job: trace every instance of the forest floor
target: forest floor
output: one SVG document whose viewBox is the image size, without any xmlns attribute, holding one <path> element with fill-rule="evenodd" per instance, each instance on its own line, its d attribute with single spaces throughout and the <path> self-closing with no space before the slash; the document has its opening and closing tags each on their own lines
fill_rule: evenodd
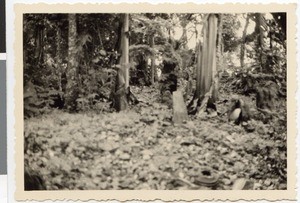
<svg viewBox="0 0 300 203">
<path fill-rule="evenodd" d="M 123 112 L 111 112 L 104 110 L 100 113 L 90 112 L 71 114 L 56 109 L 51 113 L 25 120 L 25 138 L 26 144 L 25 161 L 34 170 L 39 171 L 44 178 L 47 190 L 76 189 L 137 189 L 167 190 L 180 189 L 202 189 L 231 190 L 234 184 L 238 179 L 243 178 L 251 183 L 250 189 L 261 190 L 286 189 L 287 185 L 286 110 L 286 101 L 279 100 L 277 107 L 277 116 L 263 122 L 258 112 L 250 122 L 254 129 L 249 132 L 241 125 L 237 125 L 228 122 L 227 115 L 203 115 L 199 117 L 194 116 L 182 124 L 178 125 L 172 123 L 172 110 L 169 104 L 160 103 L 159 89 L 147 87 L 141 88 L 133 86 L 132 90 L 140 103 Z M 251 110 L 255 109 L 255 101 L 251 97 L 239 96 L 249 103 Z M 227 92 L 220 90 L 220 100 L 228 99 L 232 96 Z M 229 104 L 221 102 L 218 106 L 218 111 L 225 112 Z M 212 184 L 211 179 L 219 180 Z"/>
</svg>

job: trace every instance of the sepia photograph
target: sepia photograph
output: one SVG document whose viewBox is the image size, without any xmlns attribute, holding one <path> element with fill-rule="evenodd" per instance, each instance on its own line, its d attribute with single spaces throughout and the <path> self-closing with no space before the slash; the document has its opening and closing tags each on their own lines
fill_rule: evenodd
<svg viewBox="0 0 300 203">
<path fill-rule="evenodd" d="M 243 5 L 229 4 L 161 4 L 155 5 L 146 3 L 94 4 L 28 4 L 16 3 L 14 7 L 14 91 L 14 144 L 9 147 L 14 150 L 14 173 L 10 181 L 14 186 L 14 198 L 18 201 L 144 201 L 183 201 L 296 200 L 296 66 L 296 6 L 292 4 Z"/>
<path fill-rule="evenodd" d="M 281 13 L 51 13 L 43 14 L 29 13 L 23 14 L 23 78 L 24 154 L 24 190 L 287 190 L 287 74 L 286 13 Z"/>
</svg>

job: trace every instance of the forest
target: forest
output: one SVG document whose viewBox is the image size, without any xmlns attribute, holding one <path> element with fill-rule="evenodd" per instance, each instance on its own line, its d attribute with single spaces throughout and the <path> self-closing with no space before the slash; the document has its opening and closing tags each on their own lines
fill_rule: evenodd
<svg viewBox="0 0 300 203">
<path fill-rule="evenodd" d="M 283 190 L 287 189 L 287 78 L 286 13 L 101 13 L 76 13 L 64 14 L 55 13 L 51 14 L 23 14 L 23 79 L 24 135 L 24 190 Z"/>
</svg>

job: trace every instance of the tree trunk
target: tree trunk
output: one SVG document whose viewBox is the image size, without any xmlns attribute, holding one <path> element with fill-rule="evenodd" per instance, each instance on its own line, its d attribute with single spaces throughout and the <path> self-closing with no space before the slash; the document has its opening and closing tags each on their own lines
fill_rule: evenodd
<svg viewBox="0 0 300 203">
<path fill-rule="evenodd" d="M 156 72 L 155 61 L 155 55 L 153 52 L 151 59 L 151 85 L 154 85 L 155 83 L 155 76 Z M 152 49 L 153 51 L 154 47 L 154 42 L 155 44 L 154 40 L 154 36 L 152 35 L 150 38 L 150 46 Z"/>
<path fill-rule="evenodd" d="M 257 42 L 259 53 L 260 68 L 260 72 L 263 72 L 265 68 L 266 64 L 266 57 L 264 53 L 264 48 L 265 50 L 264 43 L 264 30 L 266 26 L 266 23 L 263 14 L 259 13 L 257 13 L 256 15 L 255 13 L 256 21 L 256 31 L 258 35 L 257 36 Z"/>
<path fill-rule="evenodd" d="M 123 19 L 121 36 L 121 52 L 120 67 L 118 70 L 114 95 L 114 107 L 117 111 L 121 111 L 127 109 L 128 104 L 128 100 L 126 95 L 130 93 L 129 90 L 129 41 L 128 37 L 129 33 L 129 14 L 123 14 Z"/>
<path fill-rule="evenodd" d="M 115 94 L 114 103 L 114 107 L 118 112 L 123 110 L 127 109 L 128 105 L 128 101 L 126 96 L 125 79 L 124 73 L 122 70 L 122 68 L 119 68 L 117 74 L 115 90 L 114 96 Z"/>
<path fill-rule="evenodd" d="M 204 96 L 205 93 L 208 85 L 207 80 L 209 76 L 207 67 L 208 67 L 208 46 L 208 35 L 207 31 L 208 27 L 208 23 L 207 20 L 203 26 L 203 44 L 201 50 L 203 51 L 198 53 L 200 54 L 201 52 L 201 66 L 196 68 L 198 68 L 201 70 L 200 79 L 200 86 L 199 99 Z"/>
<path fill-rule="evenodd" d="M 244 63 L 245 47 L 245 42 L 247 31 L 249 24 L 249 22 L 250 16 L 247 14 L 245 26 L 244 28 L 241 43 L 242 41 L 241 45 L 240 56 L 240 63 L 242 68 L 244 67 Z"/>
<path fill-rule="evenodd" d="M 68 40 L 69 38 L 68 45 L 68 65 L 66 74 L 67 80 L 65 99 L 66 108 L 70 111 L 72 111 L 76 110 L 76 99 L 78 98 L 77 79 L 77 68 L 78 64 L 76 55 L 77 51 L 76 46 L 77 33 L 76 18 L 76 14 L 69 14 L 68 17 L 69 21 L 69 25 Z"/>
<path fill-rule="evenodd" d="M 202 80 L 201 80 L 201 76 L 205 73 L 202 73 L 203 69 L 201 68 L 202 64 L 202 55 L 203 57 L 202 50 L 202 45 L 200 41 L 199 41 L 198 45 L 197 58 L 196 75 L 196 88 L 195 97 L 198 99 L 200 99 L 201 87 L 201 81 L 204 81 Z"/>
<path fill-rule="evenodd" d="M 36 63 L 37 61 L 37 66 L 38 66 L 44 62 L 42 61 L 44 53 L 43 54 L 44 45 L 44 41 L 43 39 L 44 35 L 44 31 L 45 29 L 43 25 L 39 25 L 41 26 L 37 26 L 36 36 L 35 40 L 36 38 L 36 43 L 35 58 L 37 59 Z"/>
<path fill-rule="evenodd" d="M 209 44 L 209 63 L 208 69 L 212 71 L 209 71 L 211 74 L 209 78 L 210 79 L 209 83 L 209 87 L 212 86 L 213 86 L 212 91 L 212 102 L 215 102 L 218 98 L 218 77 L 217 72 L 218 74 L 216 63 L 216 51 L 217 43 L 216 45 L 217 36 L 218 20 L 216 16 L 217 15 L 210 15 L 209 20 L 209 40 L 208 38 Z M 207 93 L 208 92 L 210 88 L 208 88 L 206 92 Z"/>
<path fill-rule="evenodd" d="M 56 43 L 57 47 L 56 58 L 57 67 L 58 77 L 58 88 L 61 93 L 63 91 L 62 84 L 62 75 L 63 71 L 62 64 L 62 60 L 61 43 L 62 38 L 61 35 L 61 30 L 59 26 L 57 26 L 57 39 Z"/>
<path fill-rule="evenodd" d="M 124 64 L 123 68 L 125 80 L 125 88 L 127 89 L 129 86 L 129 14 L 124 14 L 123 24 L 122 41 L 122 62 L 120 62 Z"/>
<path fill-rule="evenodd" d="M 219 71 L 224 71 L 224 63 L 222 55 L 223 55 L 222 45 L 223 45 L 222 41 L 223 41 L 222 35 L 223 31 L 223 15 L 221 14 L 219 14 L 219 18 L 218 33 L 218 37 L 217 52 L 217 56 L 219 67 L 218 65 Z"/>
<path fill-rule="evenodd" d="M 203 27 L 203 44 L 199 43 L 197 59 L 196 82 L 196 89 L 193 100 L 191 102 L 188 107 L 189 109 L 189 113 L 196 113 L 199 106 L 203 107 L 204 106 L 214 106 L 214 102 L 217 100 L 218 94 L 218 90 L 216 62 L 216 46 L 217 32 L 217 18 L 215 14 L 210 14 L 205 20 Z"/>
<path fill-rule="evenodd" d="M 263 35 L 262 22 L 262 18 L 263 18 L 262 14 L 258 14 L 259 30 L 259 35 L 258 39 L 259 43 L 257 44 L 259 44 L 260 52 L 260 58 L 261 68 L 261 72 L 263 72 L 265 66 L 264 57 L 264 52 L 263 54 L 264 46 Z"/>
</svg>

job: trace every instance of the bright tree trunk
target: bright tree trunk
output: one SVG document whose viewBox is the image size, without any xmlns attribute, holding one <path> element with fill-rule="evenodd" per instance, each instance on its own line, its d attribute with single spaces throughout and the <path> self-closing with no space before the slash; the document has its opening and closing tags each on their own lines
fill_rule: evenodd
<svg viewBox="0 0 300 203">
<path fill-rule="evenodd" d="M 77 33 L 76 18 L 76 14 L 70 14 L 68 15 L 69 23 L 69 28 L 68 37 L 69 41 L 68 42 L 68 63 L 66 75 L 67 79 L 66 91 L 65 96 L 65 104 L 67 109 L 73 112 L 76 108 L 76 100 L 78 96 L 77 83 L 77 68 L 78 64 L 76 54 L 76 43 Z"/>
<path fill-rule="evenodd" d="M 122 35 L 122 60 L 121 58 L 123 64 L 123 68 L 125 80 L 125 88 L 127 89 L 129 86 L 129 37 L 128 39 L 129 31 L 129 14 L 124 14 L 123 28 Z"/>
<path fill-rule="evenodd" d="M 211 74 L 209 78 L 210 78 L 210 82 L 209 84 L 210 88 L 208 89 L 212 88 L 212 98 L 214 103 L 218 98 L 218 77 L 217 72 L 218 74 L 216 63 L 216 59 L 217 43 L 216 45 L 217 36 L 218 20 L 216 16 L 217 15 L 210 15 L 209 20 L 209 40 L 208 38 L 209 44 L 209 63 L 210 61 L 208 68 L 210 70 Z"/>
<path fill-rule="evenodd" d="M 199 42 L 198 49 L 197 61 L 196 74 L 196 90 L 193 101 L 189 105 L 189 112 L 195 112 L 199 103 L 201 103 L 200 110 L 207 106 L 208 102 L 212 102 L 213 103 L 217 100 L 218 96 L 218 86 L 216 60 L 216 55 L 217 23 L 217 18 L 215 14 L 210 14 L 206 19 L 203 26 L 203 43 Z"/>
</svg>

